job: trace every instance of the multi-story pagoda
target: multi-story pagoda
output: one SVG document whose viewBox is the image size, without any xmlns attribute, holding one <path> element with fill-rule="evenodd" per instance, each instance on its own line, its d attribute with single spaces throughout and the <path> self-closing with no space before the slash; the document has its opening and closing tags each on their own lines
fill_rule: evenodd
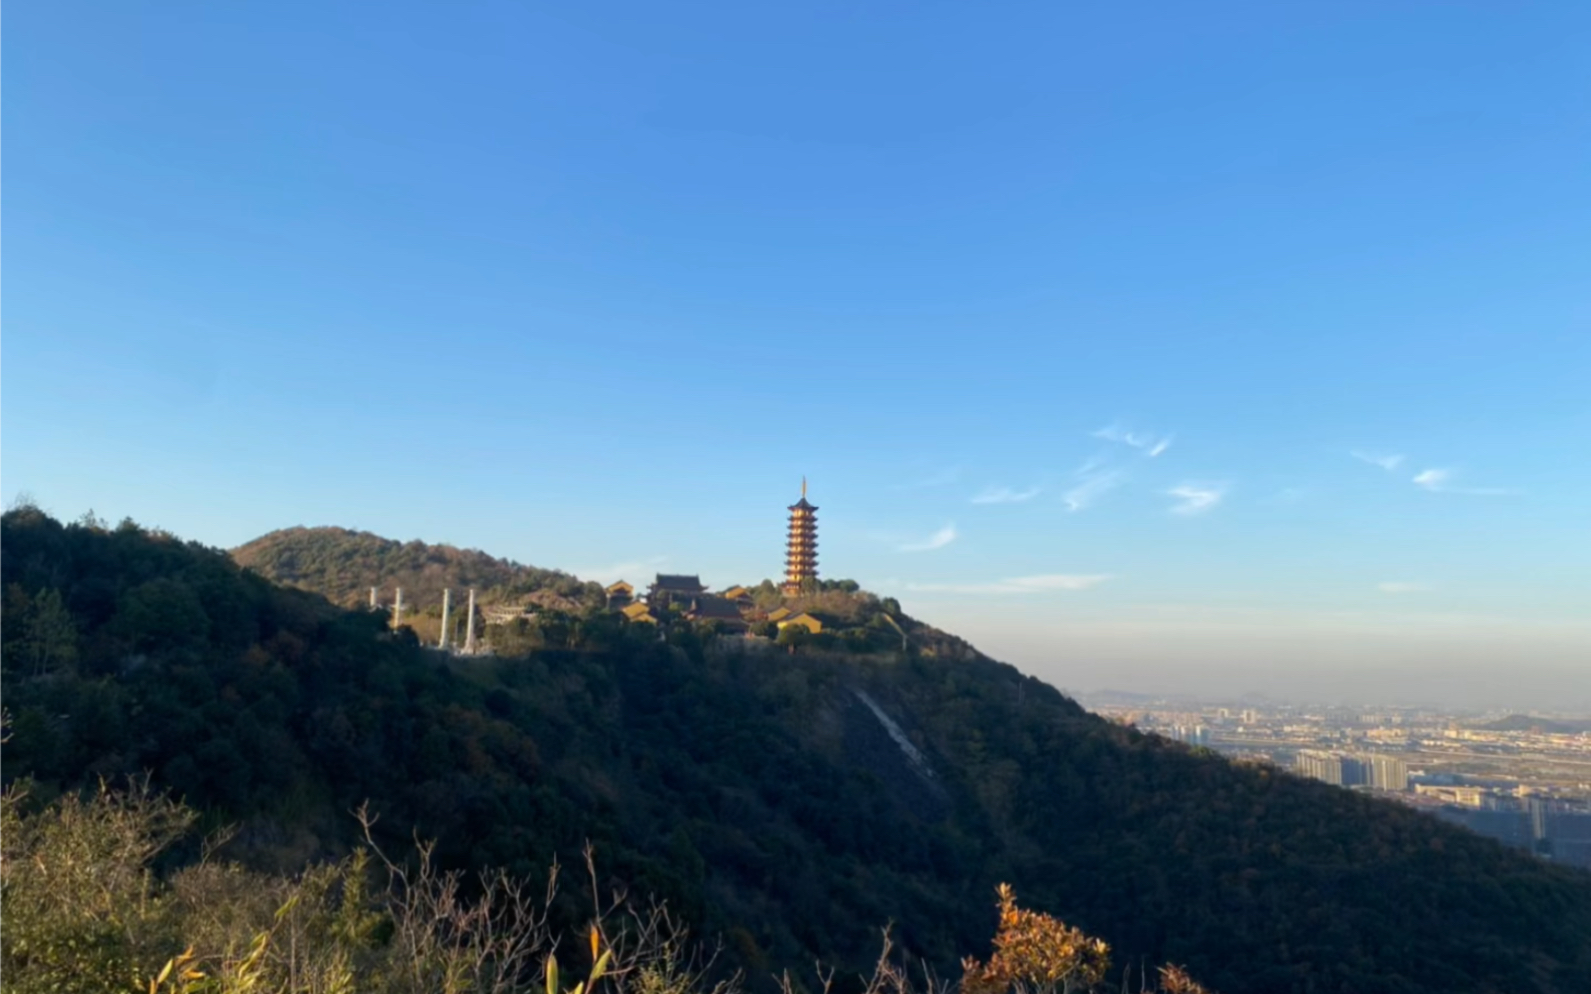
<svg viewBox="0 0 1591 994">
<path fill-rule="evenodd" d="M 817 526 L 816 515 L 817 507 L 809 503 L 806 496 L 807 484 L 803 477 L 801 498 L 798 503 L 789 507 L 790 514 L 788 535 L 785 582 L 782 589 L 786 595 L 797 595 L 806 592 L 816 585 L 817 577 Z"/>
</svg>

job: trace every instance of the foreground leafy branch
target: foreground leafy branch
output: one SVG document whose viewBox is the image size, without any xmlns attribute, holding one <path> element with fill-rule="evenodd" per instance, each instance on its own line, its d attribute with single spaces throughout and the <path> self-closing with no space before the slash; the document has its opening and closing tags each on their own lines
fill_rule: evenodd
<svg viewBox="0 0 1591 994">
<path fill-rule="evenodd" d="M 994 951 L 987 963 L 969 957 L 963 961 L 962 994 L 1073 994 L 1096 990 L 1104 980 L 1110 965 L 1108 944 L 1046 914 L 1019 908 L 1012 888 L 1003 882 L 998 888 L 999 926 L 993 941 Z M 1169 994 L 1209 994 L 1179 967 L 1170 965 L 1159 968 L 1159 991 Z"/>
</svg>

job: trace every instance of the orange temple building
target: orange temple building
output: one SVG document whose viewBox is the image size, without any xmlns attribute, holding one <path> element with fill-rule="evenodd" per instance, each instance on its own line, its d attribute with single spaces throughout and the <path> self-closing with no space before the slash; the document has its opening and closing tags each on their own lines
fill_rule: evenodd
<svg viewBox="0 0 1591 994">
<path fill-rule="evenodd" d="M 801 500 L 789 508 L 790 514 L 788 535 L 785 582 L 782 589 L 786 595 L 798 595 L 814 587 L 817 579 L 817 526 L 816 515 L 817 507 L 809 503 L 806 496 L 807 484 L 803 477 Z"/>
</svg>

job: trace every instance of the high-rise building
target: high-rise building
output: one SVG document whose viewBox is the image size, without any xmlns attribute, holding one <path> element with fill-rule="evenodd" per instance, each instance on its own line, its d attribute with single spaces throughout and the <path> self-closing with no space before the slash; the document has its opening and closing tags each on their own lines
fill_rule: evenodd
<svg viewBox="0 0 1591 994">
<path fill-rule="evenodd" d="M 1303 775 L 1332 784 L 1341 785 L 1341 766 L 1335 757 L 1328 753 L 1307 750 L 1299 752 L 1295 758 L 1295 769 Z"/>
<path fill-rule="evenodd" d="M 1530 818 L 1533 840 L 1539 842 L 1548 836 L 1547 825 L 1548 803 L 1542 798 L 1532 797 L 1525 800 L 1525 809 Z"/>
<path fill-rule="evenodd" d="M 1364 758 L 1368 769 L 1368 784 L 1377 789 L 1393 791 L 1405 791 L 1408 786 L 1409 776 L 1406 763 L 1399 757 L 1376 754 L 1372 754 Z"/>
<path fill-rule="evenodd" d="M 807 484 L 803 477 L 801 499 L 789 508 L 790 515 L 788 533 L 785 582 L 782 590 L 788 595 L 798 595 L 815 587 L 817 579 L 817 507 L 809 503 L 806 496 Z"/>
<path fill-rule="evenodd" d="M 1368 768 L 1366 762 L 1356 758 L 1336 753 L 1310 750 L 1303 750 L 1295 758 L 1295 769 L 1302 774 L 1337 786 L 1357 786 L 1368 783 Z"/>
</svg>

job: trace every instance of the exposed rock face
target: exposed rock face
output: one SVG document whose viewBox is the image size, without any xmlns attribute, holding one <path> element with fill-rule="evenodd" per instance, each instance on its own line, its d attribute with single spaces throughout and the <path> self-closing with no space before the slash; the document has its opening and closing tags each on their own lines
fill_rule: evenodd
<svg viewBox="0 0 1591 994">
<path fill-rule="evenodd" d="M 928 758 L 913 742 L 899 720 L 889 714 L 874 697 L 863 690 L 853 688 L 836 694 L 829 716 L 837 724 L 845 759 L 878 779 L 892 796 L 916 816 L 929 820 L 942 819 L 949 812 L 949 799 Z"/>
</svg>

